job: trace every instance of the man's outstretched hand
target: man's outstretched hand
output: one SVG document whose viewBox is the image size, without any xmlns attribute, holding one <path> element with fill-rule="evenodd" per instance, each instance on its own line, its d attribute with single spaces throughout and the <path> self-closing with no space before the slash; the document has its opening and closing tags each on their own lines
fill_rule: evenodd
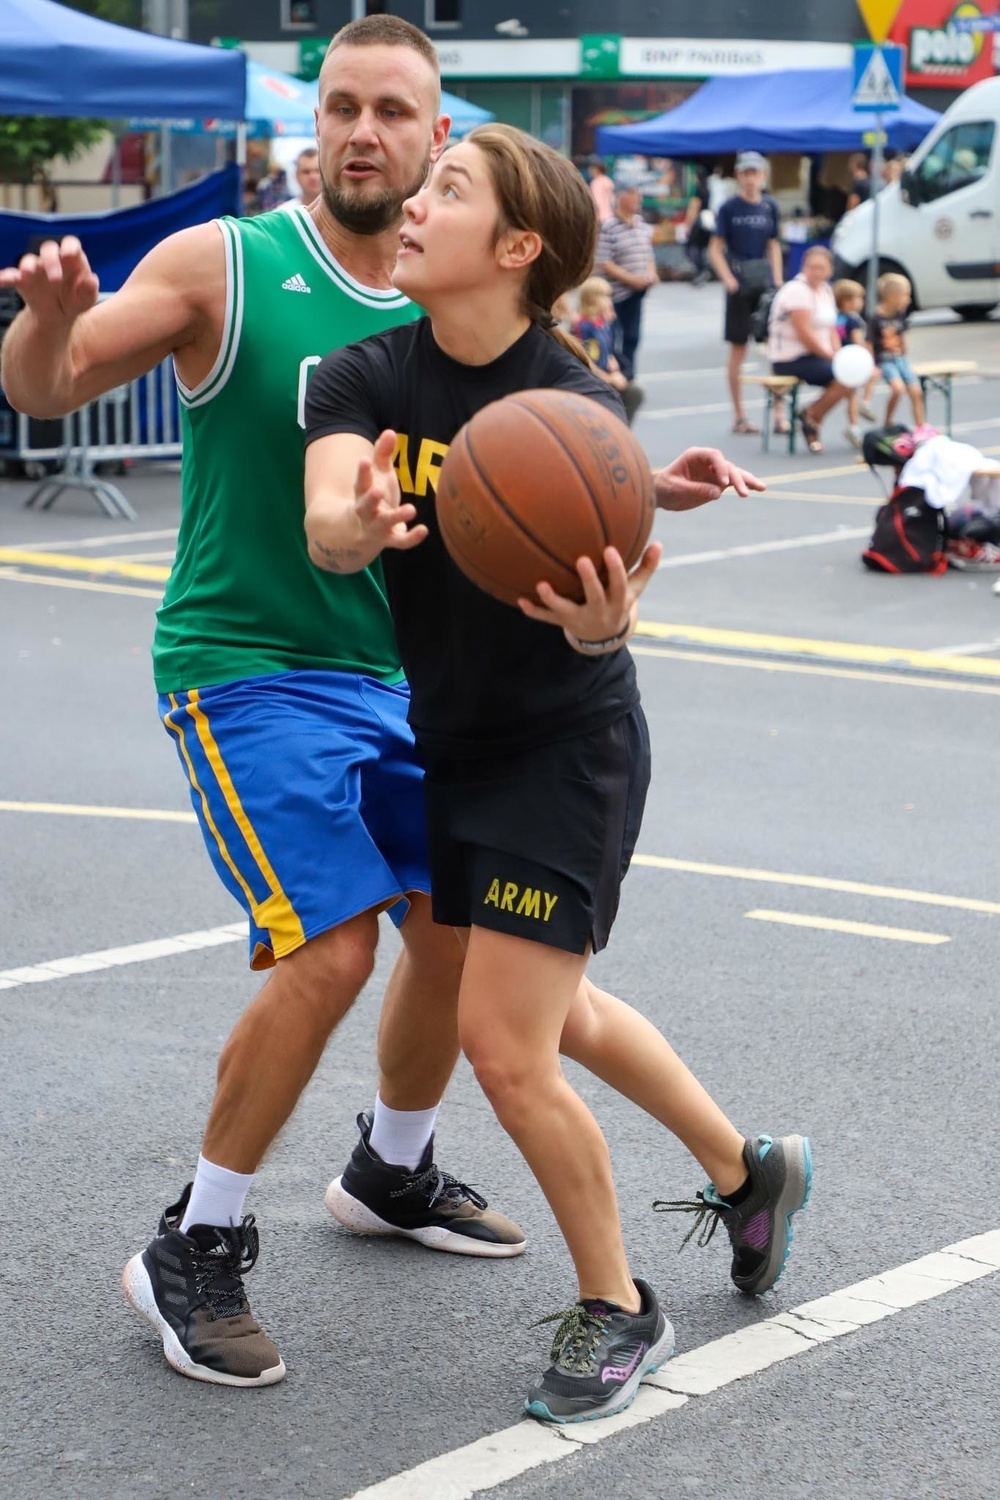
<svg viewBox="0 0 1000 1500">
<path fill-rule="evenodd" d="M 733 488 L 738 495 L 745 497 L 752 491 L 764 491 L 765 483 L 727 459 L 719 449 L 694 447 L 686 450 L 670 464 L 653 472 L 655 502 L 658 508 L 671 511 L 685 511 L 718 499 L 727 488 Z"/>
</svg>

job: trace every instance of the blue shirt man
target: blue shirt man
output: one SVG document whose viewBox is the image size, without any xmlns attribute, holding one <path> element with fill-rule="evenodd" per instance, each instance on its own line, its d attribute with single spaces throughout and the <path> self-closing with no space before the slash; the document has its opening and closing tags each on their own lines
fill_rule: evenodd
<svg viewBox="0 0 1000 1500">
<path fill-rule="evenodd" d="M 727 375 L 734 412 L 733 432 L 754 433 L 760 430 L 746 417 L 742 398 L 741 371 L 751 330 L 753 314 L 762 295 L 783 283 L 783 262 L 779 235 L 780 213 L 775 199 L 764 193 L 768 162 L 759 152 L 749 151 L 738 154 L 734 168 L 740 192 L 717 209 L 715 230 L 709 245 L 709 260 L 727 292 L 724 337 L 730 345 Z M 775 431 L 787 431 L 787 425 L 780 410 L 776 410 Z"/>
</svg>

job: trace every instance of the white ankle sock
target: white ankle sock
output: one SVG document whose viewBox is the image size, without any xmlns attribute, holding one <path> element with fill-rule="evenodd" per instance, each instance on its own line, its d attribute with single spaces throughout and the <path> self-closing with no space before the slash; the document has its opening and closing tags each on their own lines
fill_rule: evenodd
<svg viewBox="0 0 1000 1500">
<path fill-rule="evenodd" d="M 383 1161 L 413 1171 L 419 1163 L 433 1132 L 439 1106 L 423 1111 L 399 1111 L 388 1107 L 376 1096 L 374 1120 L 369 1142 L 371 1147 Z"/>
<path fill-rule="evenodd" d="M 181 1232 L 186 1233 L 190 1225 L 233 1226 L 241 1222 L 244 1201 L 255 1174 L 240 1174 L 212 1163 L 200 1155 L 189 1201 L 180 1226 Z"/>
</svg>

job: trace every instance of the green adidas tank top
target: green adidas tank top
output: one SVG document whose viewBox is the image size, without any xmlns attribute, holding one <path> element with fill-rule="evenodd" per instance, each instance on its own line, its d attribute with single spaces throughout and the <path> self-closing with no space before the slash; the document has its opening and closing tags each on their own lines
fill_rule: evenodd
<svg viewBox="0 0 1000 1500">
<path fill-rule="evenodd" d="M 330 575 L 310 563 L 305 539 L 303 423 L 306 386 L 313 369 L 328 351 L 416 318 L 420 311 L 394 290 L 374 290 L 357 283 L 336 262 L 304 209 L 219 221 L 227 264 L 227 297 L 221 350 L 210 373 L 190 390 L 178 380 L 183 443 L 180 529 L 175 561 L 157 619 L 153 650 L 154 674 L 158 692 L 183 691 L 259 675 L 305 669 L 354 672 L 394 683 L 402 678 L 380 564 L 353 575 Z"/>
</svg>

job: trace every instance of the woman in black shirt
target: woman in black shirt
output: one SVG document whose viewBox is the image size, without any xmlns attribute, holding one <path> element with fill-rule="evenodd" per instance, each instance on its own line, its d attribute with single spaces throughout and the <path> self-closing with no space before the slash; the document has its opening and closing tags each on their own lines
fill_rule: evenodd
<svg viewBox="0 0 1000 1500">
<path fill-rule="evenodd" d="M 521 390 L 546 386 L 578 391 L 622 417 L 620 401 L 548 315 L 557 297 L 583 280 L 592 265 L 595 230 L 591 199 L 577 172 L 555 152 L 509 126 L 480 127 L 437 162 L 423 190 L 407 203 L 394 282 L 431 316 L 331 354 L 319 365 L 306 394 L 306 532 L 313 562 L 332 571 L 355 571 L 381 558 L 412 698 L 410 718 L 426 769 L 434 919 L 455 927 L 466 950 L 459 1015 L 461 1042 L 498 1117 L 527 1159 L 556 1215 L 577 1268 L 580 1300 L 559 1323 L 549 1368 L 528 1396 L 527 1409 L 542 1420 L 565 1422 L 609 1414 L 629 1404 L 642 1378 L 672 1353 L 673 1335 L 650 1286 L 630 1275 L 623 1247 L 608 1152 L 596 1121 L 561 1073 L 560 1048 L 648 1109 L 686 1142 L 714 1179 L 696 1208 L 723 1221 L 733 1242 L 736 1285 L 754 1293 L 774 1284 L 789 1246 L 788 1220 L 808 1193 L 808 1145 L 800 1138 L 744 1140 L 647 1021 L 585 980 L 587 957 L 606 943 L 639 827 L 649 776 L 649 744 L 627 640 L 635 624 L 638 598 L 657 566 L 661 548 L 652 543 L 630 578 L 613 548 L 606 551 L 607 586 L 587 559 L 578 565 L 587 598 L 579 606 L 539 582 L 540 605 L 523 599 L 517 611 L 482 592 L 451 562 L 435 521 L 436 470 L 456 433 L 484 404 Z"/>
</svg>

